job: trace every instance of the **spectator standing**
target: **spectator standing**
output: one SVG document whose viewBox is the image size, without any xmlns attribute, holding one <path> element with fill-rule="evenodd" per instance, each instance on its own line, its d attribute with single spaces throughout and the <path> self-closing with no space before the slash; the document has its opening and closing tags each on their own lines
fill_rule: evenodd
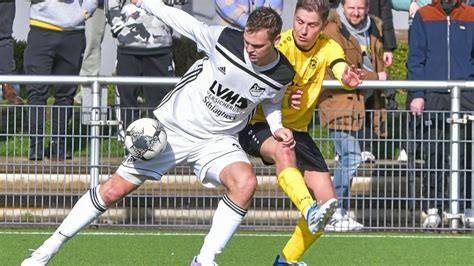
<svg viewBox="0 0 474 266">
<path fill-rule="evenodd" d="M 172 35 L 171 28 L 156 17 L 139 8 L 132 4 L 127 0 L 106 0 L 105 8 L 106 12 L 107 20 L 111 27 L 113 37 L 118 41 L 117 53 L 116 76 L 129 76 L 174 77 L 174 67 L 172 49 Z M 152 116 L 152 111 L 161 101 L 166 94 L 171 90 L 173 86 L 165 85 L 146 86 L 134 85 L 117 85 L 120 102 L 122 120 L 125 129 L 133 121 L 140 117 L 138 106 L 138 97 L 141 91 L 144 97 L 144 104 L 149 110 L 148 116 Z"/>
<path fill-rule="evenodd" d="M 358 136 L 360 131 L 364 131 L 365 109 L 365 99 L 364 92 L 357 90 L 350 91 L 342 89 L 335 90 L 325 90 L 319 98 L 319 113 L 322 126 L 329 129 L 330 136 L 334 141 L 336 152 L 339 157 L 336 167 L 333 180 L 340 206 L 326 227 L 326 231 L 349 231 L 362 229 L 363 225 L 357 222 L 346 214 L 349 207 L 349 195 L 351 180 L 356 172 L 362 160 Z M 342 0 L 329 22 L 324 31 L 327 36 L 336 41 L 345 52 L 348 64 L 362 67 L 363 80 L 387 80 L 387 75 L 384 69 L 381 20 L 368 14 L 367 0 Z M 326 78 L 333 79 L 333 75 L 327 71 Z M 379 93 L 374 90 L 374 94 Z"/>
<path fill-rule="evenodd" d="M 383 59 L 386 67 L 393 65 L 393 53 L 397 46 L 395 32 L 393 24 L 392 6 L 390 0 L 373 0 L 368 2 L 368 14 L 380 18 L 383 26 L 382 38 L 384 51 L 383 52 Z M 385 127 L 383 127 L 386 115 L 381 116 L 382 112 L 374 112 L 368 111 L 365 116 L 365 120 L 366 128 L 374 128 L 376 131 L 368 130 L 363 130 L 359 131 L 359 138 L 365 140 L 359 141 L 361 153 L 362 162 L 373 162 L 377 159 L 374 153 L 375 148 L 371 140 L 386 136 Z M 376 110 L 381 108 L 380 102 L 386 99 L 388 100 L 387 108 L 396 109 L 395 95 L 396 91 L 395 89 L 386 89 L 383 94 L 370 90 L 364 92 L 365 96 L 365 106 L 367 110 Z M 334 0 L 330 3 L 334 11 L 339 5 L 341 1 L 339 0 Z M 340 158 L 336 156 L 336 161 Z"/>
<path fill-rule="evenodd" d="M 382 36 L 383 48 L 383 61 L 385 65 L 385 69 L 393 65 L 394 53 L 397 47 L 397 41 L 394 27 L 391 0 L 369 0 L 369 15 L 377 17 L 381 19 L 383 24 Z M 382 98 L 380 94 L 372 94 L 374 91 L 366 91 L 366 109 L 380 108 L 379 101 L 386 101 L 385 108 L 391 110 L 397 110 L 397 104 L 395 100 L 396 93 L 396 89 L 384 89 Z M 366 140 L 362 148 L 362 160 L 365 161 L 370 160 L 374 161 L 376 158 L 374 154 L 376 151 L 376 147 Z M 385 127 L 381 127 L 380 129 L 381 137 L 376 134 L 371 135 L 377 138 L 386 136 Z M 366 121 L 368 128 L 372 128 L 371 119 L 366 119 Z M 371 117 L 369 112 L 368 117 Z"/>
<path fill-rule="evenodd" d="M 282 127 L 279 109 L 284 94 L 294 75 L 291 65 L 285 57 L 273 47 L 278 40 L 282 25 L 281 17 L 270 8 L 261 8 L 251 13 L 244 32 L 224 26 L 210 26 L 197 20 L 185 12 L 175 8 L 168 7 L 158 0 L 131 0 L 138 6 L 159 18 L 181 34 L 195 41 L 199 49 L 206 53 L 206 57 L 195 62 L 174 89 L 153 113 L 159 119 L 167 133 L 167 146 L 160 156 L 148 161 L 144 161 L 128 156 L 114 174 L 102 184 L 90 190 L 82 196 L 56 231 L 28 258 L 23 261 L 21 265 L 46 265 L 59 250 L 64 243 L 107 210 L 107 208 L 138 188 L 147 180 L 160 180 L 167 171 L 181 163 L 190 164 L 202 185 L 212 188 L 222 184 L 226 188 L 226 192 L 216 209 L 210 230 L 205 239 L 199 255 L 193 258 L 192 265 L 216 265 L 213 258 L 221 252 L 238 228 L 247 212 L 257 185 L 257 180 L 247 156 L 238 143 L 237 134 L 243 129 L 259 103 L 264 103 L 267 119 L 272 127 L 274 136 L 288 146 L 294 146 L 294 141 L 291 130 Z"/>
<path fill-rule="evenodd" d="M 11 75 L 15 73 L 14 48 L 14 41 L 12 36 L 13 30 L 13 25 L 15 14 L 16 9 L 15 0 L 5 0 L 0 2 L 0 59 L 0 75 Z M 9 104 L 18 105 L 24 104 L 22 98 L 18 96 L 14 88 L 9 84 L 1 84 L 2 88 L 3 98 L 7 100 Z"/>
<path fill-rule="evenodd" d="M 85 22 L 85 31 L 86 45 L 83 57 L 80 73 L 81 76 L 98 76 L 100 71 L 101 63 L 101 48 L 104 37 L 106 22 L 104 10 L 104 0 L 98 0 L 98 5 L 96 10 L 92 16 Z M 82 94 L 90 94 L 91 87 L 83 85 L 79 87 L 82 88 L 75 97 L 75 101 L 79 103 L 82 101 Z M 84 92 L 85 89 L 89 90 L 88 92 Z"/>
<path fill-rule="evenodd" d="M 459 80 L 474 81 L 474 8 L 457 0 L 434 0 L 432 4 L 420 8 L 414 17 L 409 35 L 408 74 L 408 80 L 438 80 L 442 81 Z M 441 221 L 440 216 L 447 202 L 443 200 L 447 192 L 447 178 L 449 174 L 449 149 L 450 129 L 447 119 L 450 115 L 451 105 L 451 98 L 449 90 L 410 90 L 408 103 L 412 113 L 417 116 L 421 116 L 423 137 L 429 139 L 424 145 L 426 156 L 425 170 L 423 177 L 423 195 L 427 200 L 423 207 L 428 215 L 423 223 L 423 228 L 435 228 L 439 226 Z M 471 126 L 468 122 L 466 130 L 460 130 L 467 133 L 460 138 L 468 140 L 460 144 L 468 147 L 461 147 L 459 151 L 468 151 L 461 153 L 461 162 L 468 162 L 464 164 L 465 172 L 472 168 L 470 156 L 472 156 L 472 137 Z M 474 108 L 474 91 L 461 91 L 461 110 L 473 112 Z M 466 199 L 470 199 L 471 187 L 469 183 L 472 177 L 466 177 Z"/>
<path fill-rule="evenodd" d="M 395 31 L 393 23 L 392 5 L 390 0 L 370 0 L 368 14 L 380 18 L 383 24 L 382 36 L 383 48 L 383 61 L 386 67 L 390 67 L 393 63 L 394 55 L 394 51 L 397 47 Z M 376 109 L 381 108 L 380 101 L 385 101 L 386 98 L 388 103 L 387 109 L 397 109 L 395 99 L 396 89 L 385 89 L 382 95 L 371 90 L 365 91 L 365 105 L 366 109 Z M 370 130 L 365 130 L 362 135 L 365 141 L 360 142 L 361 146 L 361 154 L 363 162 L 376 160 L 376 147 L 374 147 L 372 139 L 386 136 L 385 127 L 380 127 L 377 134 Z M 374 124 L 373 121 L 379 119 L 380 112 L 374 113 L 375 117 L 372 116 L 372 112 L 366 112 L 366 128 L 372 128 Z"/>
<path fill-rule="evenodd" d="M 269 7 L 275 10 L 279 14 L 281 14 L 283 7 L 283 0 L 218 0 L 214 0 L 216 13 L 218 14 L 221 19 L 223 23 L 234 27 L 239 29 L 243 29 L 250 13 L 254 10 L 261 7 Z"/>
<path fill-rule="evenodd" d="M 78 75 L 80 71 L 85 44 L 85 37 L 84 33 L 85 21 L 95 10 L 98 3 L 94 0 L 82 0 L 66 1 L 47 0 L 43 1 L 32 1 L 30 9 L 30 30 L 28 34 L 27 46 L 24 52 L 24 67 L 26 75 Z M 72 114 L 73 100 L 78 86 L 59 84 L 55 86 L 55 97 L 51 125 L 52 137 L 50 145 L 44 153 L 53 160 L 71 159 L 72 143 L 66 143 L 67 126 Z M 27 86 L 28 102 L 32 106 L 29 113 L 29 127 L 30 137 L 29 160 L 43 160 L 43 134 L 45 126 L 45 107 L 49 94 L 50 86 L 41 84 L 32 84 Z"/>
<path fill-rule="evenodd" d="M 404 11 L 408 12 L 408 21 L 409 27 L 411 27 L 414 15 L 418 10 L 421 7 L 431 3 L 431 0 L 392 0 L 392 6 L 394 10 L 400 11 Z M 402 142 L 400 146 L 400 153 L 397 160 L 401 162 L 406 162 L 410 165 L 407 167 L 415 167 L 414 156 L 411 156 L 412 161 L 410 161 L 406 150 L 411 150 L 413 151 L 412 147 L 407 147 L 407 143 Z M 419 120 L 413 119 L 404 115 L 402 117 L 402 124 L 409 124 L 409 128 L 419 127 Z M 422 136 L 419 136 L 420 130 L 416 130 L 417 134 L 410 132 L 402 131 L 402 139 L 417 139 Z M 409 109 L 409 106 L 405 106 L 405 108 Z"/>
</svg>

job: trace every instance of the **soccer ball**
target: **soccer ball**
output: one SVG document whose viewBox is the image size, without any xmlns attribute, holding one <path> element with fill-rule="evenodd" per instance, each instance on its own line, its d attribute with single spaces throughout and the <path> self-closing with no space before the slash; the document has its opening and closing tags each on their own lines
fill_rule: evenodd
<svg viewBox="0 0 474 266">
<path fill-rule="evenodd" d="M 150 160 L 160 155 L 167 145 L 167 135 L 161 123 L 157 120 L 149 118 L 141 118 L 133 122 L 127 127 L 125 139 L 124 143 L 126 148 L 132 157 L 143 160 Z"/>
</svg>

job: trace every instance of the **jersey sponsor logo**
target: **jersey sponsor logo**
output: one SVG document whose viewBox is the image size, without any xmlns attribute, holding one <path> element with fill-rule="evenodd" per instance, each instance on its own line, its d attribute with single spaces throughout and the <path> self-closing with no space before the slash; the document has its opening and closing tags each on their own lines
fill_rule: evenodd
<svg viewBox="0 0 474 266">
<path fill-rule="evenodd" d="M 224 67 L 219 67 L 217 68 L 219 72 L 220 71 L 224 76 L 226 73 L 226 68 Z"/>
<path fill-rule="evenodd" d="M 237 119 L 238 114 L 241 114 L 243 110 L 247 108 L 249 104 L 249 100 L 243 97 L 239 94 L 232 90 L 223 86 L 216 81 L 215 80 L 207 92 L 207 96 L 203 100 L 206 107 L 215 115 L 233 121 Z"/>
<path fill-rule="evenodd" d="M 259 86 L 255 83 L 250 89 L 249 91 L 252 96 L 254 97 L 258 97 L 262 95 L 265 90 L 265 89 Z"/>
<path fill-rule="evenodd" d="M 235 121 L 237 118 L 238 117 L 234 114 L 230 114 L 222 110 L 216 105 L 215 98 L 206 96 L 203 101 L 204 101 L 205 106 L 213 113 L 217 116 L 220 117 L 222 117 L 231 121 Z"/>
<path fill-rule="evenodd" d="M 209 89 L 210 92 L 227 103 L 242 110 L 247 108 L 248 106 L 248 100 L 232 90 L 228 88 L 224 88 L 221 83 L 220 85 L 217 81 L 214 81 L 214 82 Z"/>
</svg>

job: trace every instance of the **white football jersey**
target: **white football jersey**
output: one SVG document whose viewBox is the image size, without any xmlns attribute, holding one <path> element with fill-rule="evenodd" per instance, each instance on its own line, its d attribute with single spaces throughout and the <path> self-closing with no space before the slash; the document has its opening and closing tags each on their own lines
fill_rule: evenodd
<svg viewBox="0 0 474 266">
<path fill-rule="evenodd" d="M 292 81 L 294 74 L 292 66 L 283 55 L 279 53 L 279 60 L 263 71 L 258 72 L 250 61 L 244 47 L 243 32 L 241 31 L 221 26 L 209 26 L 195 19 L 185 12 L 160 4 L 161 1 L 143 0 L 141 7 L 155 15 L 178 32 L 196 42 L 198 49 L 205 52 L 207 56 L 194 64 L 181 79 L 173 91 L 168 94 L 154 113 L 165 126 L 175 131 L 182 132 L 186 138 L 192 140 L 212 138 L 215 134 L 236 134 L 247 125 L 259 103 L 278 105 L 278 110 L 288 84 Z"/>
</svg>

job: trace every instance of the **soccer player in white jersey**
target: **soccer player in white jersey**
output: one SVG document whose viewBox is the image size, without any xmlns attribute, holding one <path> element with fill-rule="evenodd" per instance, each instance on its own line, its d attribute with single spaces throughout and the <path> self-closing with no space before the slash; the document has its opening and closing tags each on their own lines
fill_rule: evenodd
<svg viewBox="0 0 474 266">
<path fill-rule="evenodd" d="M 183 35 L 195 41 L 199 49 L 208 55 L 194 64 L 182 78 L 173 91 L 168 94 L 154 113 L 166 130 L 168 145 L 160 156 L 149 161 L 140 160 L 130 156 L 124 160 L 115 173 L 104 183 L 91 189 L 81 197 L 56 231 L 28 258 L 23 261 L 22 265 L 46 265 L 59 250 L 62 245 L 103 213 L 112 205 L 136 189 L 146 180 L 159 180 L 171 168 L 180 163 L 190 164 L 203 185 L 207 187 L 222 185 L 226 188 L 226 193 L 219 203 L 213 218 L 212 225 L 198 256 L 193 259 L 192 265 L 215 265 L 214 256 L 221 252 L 241 223 L 246 213 L 257 185 L 257 181 L 246 153 L 241 149 L 236 134 L 246 126 L 258 104 L 262 104 L 273 136 L 287 146 L 295 146 L 291 131 L 283 127 L 281 121 L 281 100 L 294 75 L 293 69 L 287 60 L 274 46 L 278 42 L 282 24 L 281 17 L 270 8 L 262 8 L 255 11 L 250 15 L 245 31 L 241 31 L 221 26 L 207 26 L 181 10 L 166 6 L 161 1 L 147 0 L 139 1 L 133 0 L 132 2 L 157 17 Z"/>
</svg>

